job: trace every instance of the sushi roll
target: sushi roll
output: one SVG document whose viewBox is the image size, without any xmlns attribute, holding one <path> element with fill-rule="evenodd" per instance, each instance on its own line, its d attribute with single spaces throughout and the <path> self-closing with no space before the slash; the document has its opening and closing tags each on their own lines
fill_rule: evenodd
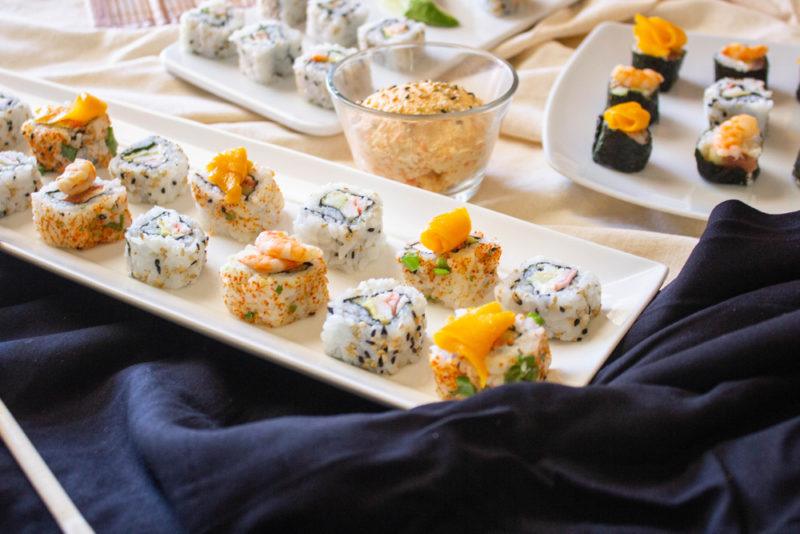
<svg viewBox="0 0 800 534">
<path fill-rule="evenodd" d="M 116 153 L 117 143 L 108 115 L 106 103 L 91 94 L 82 93 L 70 104 L 44 106 L 35 110 L 34 117 L 23 124 L 21 130 L 39 164 L 42 171 L 63 172 L 67 165 L 78 158 L 91 161 L 96 167 L 105 168 Z"/>
<path fill-rule="evenodd" d="M 377 259 L 381 255 L 385 241 L 382 223 L 383 203 L 377 193 L 343 184 L 337 183 L 327 185 L 310 196 L 306 203 L 299 211 L 294 223 L 294 230 L 300 239 L 321 249 L 328 265 L 333 268 L 338 268 L 346 272 L 352 272 L 360 270 Z"/>
<path fill-rule="evenodd" d="M 498 280 L 497 269 L 502 251 L 500 244 L 485 238 L 482 232 L 472 230 L 470 216 L 465 208 L 459 208 L 454 211 L 437 216 L 430 222 L 428 228 L 420 235 L 420 240 L 406 245 L 398 256 L 405 283 L 418 289 L 430 301 L 454 308 L 476 305 L 484 301 L 487 294 Z"/>
<path fill-rule="evenodd" d="M 505 308 L 519 313 L 530 314 L 546 330 L 549 337 L 565 341 L 581 341 L 588 334 L 589 322 L 601 312 L 601 286 L 596 275 L 575 266 L 537 256 L 526 261 L 502 280 L 495 289 L 495 297 Z"/>
<path fill-rule="evenodd" d="M 188 159 L 180 147 L 176 144 L 162 137 L 153 135 L 133 144 L 118 154 L 109 164 L 109 171 L 112 178 L 118 178 L 125 186 L 134 202 L 153 204 L 165 204 L 173 202 L 186 188 L 189 169 Z"/>
<path fill-rule="evenodd" d="M 307 21 L 306 34 L 312 39 L 320 43 L 338 44 L 344 47 L 355 47 L 358 40 L 357 36 L 358 28 L 367 21 L 369 14 L 368 6 L 360 0 L 309 0 L 307 10 Z"/>
<path fill-rule="evenodd" d="M 48 244 L 57 247 L 75 249 L 87 249 L 98 245 L 122 240 L 126 229 L 132 223 L 127 204 L 127 191 L 118 180 L 103 180 L 97 177 L 95 168 L 89 160 L 77 159 L 66 167 L 64 171 L 57 179 L 31 195 L 34 225 L 41 239 Z"/>
<path fill-rule="evenodd" d="M 245 148 L 238 148 L 217 154 L 207 166 L 205 171 L 197 171 L 190 174 L 189 181 L 193 197 L 199 208 L 203 225 L 210 233 L 230 237 L 241 242 L 251 241 L 260 231 L 276 226 L 284 205 L 283 195 L 274 179 L 274 170 L 249 162 Z"/>
<path fill-rule="evenodd" d="M 444 399 L 464 399 L 486 389 L 512 383 L 541 381 L 546 379 L 551 361 L 551 354 L 547 335 L 544 329 L 538 325 L 534 317 L 505 310 L 495 301 L 478 308 L 457 310 L 444 327 L 434 334 L 429 357 L 429 364 L 433 372 L 438 394 Z"/>
<path fill-rule="evenodd" d="M 2 151 L 0 155 L 0 218 L 25 210 L 31 205 L 31 194 L 39 190 L 42 184 L 40 172 L 37 167 L 36 159 L 19 152 L 9 151 Z"/>
<path fill-rule="evenodd" d="M 273 84 L 281 78 L 292 75 L 294 60 L 301 55 L 302 43 L 302 33 L 280 22 L 272 20 L 267 20 L 247 26 L 233 33 L 229 40 L 236 45 L 239 58 L 239 69 L 245 76 L 254 81 L 266 85 Z"/>
<path fill-rule="evenodd" d="M 521 4 L 521 0 L 478 0 L 481 7 L 486 11 L 491 14 L 499 17 L 512 15 L 518 12 Z"/>
<path fill-rule="evenodd" d="M 684 47 L 687 41 L 686 36 L 682 29 L 660 17 L 646 17 L 640 14 L 636 14 L 633 32 L 636 41 L 632 51 L 632 66 L 641 69 L 649 68 L 658 72 L 664 78 L 659 88 L 663 92 L 669 91 L 678 78 L 680 68 L 686 53 Z"/>
<path fill-rule="evenodd" d="M 245 17 L 242 9 L 230 6 L 223 1 L 212 0 L 183 13 L 180 18 L 180 34 L 179 38 L 181 49 L 185 52 L 194 54 L 213 59 L 221 59 L 234 56 L 236 52 L 234 45 L 229 41 L 231 34 L 244 26 Z"/>
<path fill-rule="evenodd" d="M 796 185 L 800 186 L 800 153 L 798 153 L 798 155 L 795 161 L 792 172 L 792 175 L 794 178 Z"/>
<path fill-rule="evenodd" d="M 749 115 L 737 115 L 703 133 L 696 147 L 695 155 L 698 171 L 702 177 L 711 182 L 722 184 L 751 185 L 760 173 L 758 159 L 761 153 L 763 139 L 756 119 Z"/>
<path fill-rule="evenodd" d="M 722 78 L 707 88 L 704 93 L 704 109 L 710 128 L 714 128 L 731 117 L 741 114 L 751 115 L 757 119 L 759 128 L 762 134 L 766 135 L 769 113 L 773 107 L 772 92 L 767 89 L 763 81 L 751 78 L 736 79 L 732 78 Z"/>
<path fill-rule="evenodd" d="M 358 30 L 358 45 L 361 50 L 379 46 L 401 44 L 420 44 L 425 42 L 425 24 L 411 20 L 402 18 L 387 18 L 363 25 Z"/>
<path fill-rule="evenodd" d="M 639 69 L 629 66 L 617 65 L 612 72 L 608 87 L 607 108 L 618 104 L 631 101 L 639 103 L 650 115 L 652 124 L 658 122 L 659 114 L 659 101 L 658 96 L 660 84 L 664 81 L 662 75 L 651 69 Z"/>
<path fill-rule="evenodd" d="M 250 323 L 276 327 L 282 326 L 315 314 L 328 301 L 327 268 L 320 249 L 305 245 L 283 232 L 267 231 L 260 234 L 253 245 L 247 245 L 244 250 L 230 257 L 220 270 L 224 303 L 232 314 Z"/>
<path fill-rule="evenodd" d="M 346 57 L 358 51 L 352 48 L 345 48 L 338 45 L 323 45 L 313 46 L 295 60 L 293 67 L 297 88 L 301 95 L 308 101 L 318 106 L 328 109 L 333 109 L 333 105 L 326 81 L 329 72 L 335 65 Z"/>
<path fill-rule="evenodd" d="M 357 287 L 348 290 L 340 297 L 329 303 L 328 312 L 321 335 L 325 352 L 329 356 L 378 374 L 394 374 L 401 368 L 419 360 L 424 341 L 426 325 L 426 302 L 424 296 L 412 287 L 398 284 L 395 279 L 371 279 L 359 283 Z"/>
<path fill-rule="evenodd" d="M 0 150 L 15 150 L 21 148 L 24 143 L 24 141 L 21 131 L 22 124 L 29 119 L 31 115 L 29 107 L 15 96 L 8 93 L 0 92 Z"/>
<path fill-rule="evenodd" d="M 206 262 L 206 250 L 208 239 L 199 224 L 189 217 L 181 214 L 174 210 L 156 206 L 136 218 L 125 233 L 126 250 L 125 255 L 128 268 L 131 277 L 158 288 L 173 289 L 183 288 L 193 283 L 199 276 Z"/>
<path fill-rule="evenodd" d="M 638 172 L 646 166 L 652 151 L 652 136 L 649 129 L 650 115 L 638 102 L 626 102 L 607 109 L 598 119 L 592 151 L 593 159 L 598 164 L 623 172 Z"/>
<path fill-rule="evenodd" d="M 263 18 L 268 19 L 280 20 L 290 26 L 298 28 L 302 27 L 306 23 L 307 0 L 258 0 L 259 12 Z"/>
<path fill-rule="evenodd" d="M 724 47 L 714 56 L 715 74 L 715 81 L 724 78 L 751 78 L 763 81 L 765 86 L 768 87 L 768 75 L 769 63 L 767 57 L 768 47 L 764 45 L 755 45 L 751 46 L 739 43 L 730 43 Z"/>
</svg>

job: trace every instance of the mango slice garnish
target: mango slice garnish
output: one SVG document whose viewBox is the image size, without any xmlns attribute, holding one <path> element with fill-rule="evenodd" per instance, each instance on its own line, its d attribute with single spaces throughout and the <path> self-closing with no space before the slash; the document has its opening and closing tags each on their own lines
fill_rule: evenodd
<svg viewBox="0 0 800 534">
<path fill-rule="evenodd" d="M 469 237 L 471 230 L 471 220 L 466 208 L 462 207 L 449 212 L 439 215 L 433 218 L 430 222 L 426 230 L 422 232 L 420 239 L 421 243 L 427 248 L 437 254 L 448 252 L 460 245 Z"/>
<path fill-rule="evenodd" d="M 626 133 L 634 133 L 643 130 L 649 126 L 650 122 L 650 113 L 643 108 L 638 102 L 630 102 L 620 103 L 605 110 L 603 117 L 609 128 L 622 131 Z"/>
<path fill-rule="evenodd" d="M 248 159 L 245 147 L 240 147 L 216 154 L 206 168 L 209 174 L 208 181 L 221 189 L 225 195 L 225 202 L 232 204 L 238 203 L 242 197 L 242 183 L 252 171 L 254 165 Z"/>
<path fill-rule="evenodd" d="M 768 53 L 768 47 L 764 45 L 754 45 L 750 46 L 742 43 L 731 43 L 722 48 L 721 53 L 726 56 L 740 61 L 749 62 L 763 58 Z"/>
<path fill-rule="evenodd" d="M 105 114 L 107 109 L 107 104 L 98 98 L 88 93 L 84 92 L 79 95 L 70 106 L 66 108 L 62 106 L 47 106 L 37 109 L 35 120 L 38 124 L 61 125 L 72 127 L 76 127 L 85 125 L 96 118 Z"/>
<path fill-rule="evenodd" d="M 633 32 L 637 42 L 637 48 L 646 55 L 664 58 L 683 49 L 687 41 L 686 35 L 681 28 L 660 17 L 646 17 L 640 14 L 636 14 Z"/>
</svg>

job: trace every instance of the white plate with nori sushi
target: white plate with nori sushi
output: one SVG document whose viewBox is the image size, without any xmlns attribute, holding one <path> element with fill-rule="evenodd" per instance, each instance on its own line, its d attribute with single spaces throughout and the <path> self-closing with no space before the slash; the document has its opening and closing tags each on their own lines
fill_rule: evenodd
<svg viewBox="0 0 800 534">
<path fill-rule="evenodd" d="M 387 405 L 410 407 L 439 400 L 436 388 L 448 383 L 447 367 L 435 376 L 428 362 L 431 339 L 442 328 L 453 309 L 424 300 L 428 289 L 418 275 L 429 261 L 422 248 L 415 268 L 405 250 L 422 239 L 427 223 L 443 213 L 461 212 L 458 201 L 286 149 L 253 141 L 193 122 L 154 113 L 130 105 L 108 102 L 108 113 L 122 152 L 154 134 L 180 147 L 194 173 L 216 160 L 215 172 L 241 155 L 236 147 L 242 147 L 263 182 L 276 183 L 285 202 L 275 225 L 252 244 L 235 241 L 208 227 L 194 197 L 187 191 L 160 207 L 127 199 L 132 223 L 125 236 L 87 250 L 68 250 L 47 245 L 36 232 L 30 206 L 0 218 L 0 249 L 94 289 L 266 359 Z M 515 346 L 542 346 L 538 360 L 513 367 L 513 357 L 498 349 L 492 360 L 499 367 L 512 364 L 512 375 L 489 366 L 487 384 L 527 378 L 534 363 L 549 364 L 548 381 L 578 386 L 586 385 L 664 281 L 666 269 L 663 265 L 581 240 L 475 206 L 467 206 L 472 226 L 464 247 L 430 260 L 432 270 L 455 282 L 457 274 L 470 282 L 471 269 L 460 269 L 460 256 L 486 252 L 485 263 L 499 264 L 496 280 L 513 290 L 520 273 L 529 271 L 536 282 L 524 288 L 517 312 L 538 311 L 554 330 L 547 351 L 544 346 L 544 331 L 521 314 L 514 319 L 527 332 Z M 240 265 L 254 265 L 252 260 L 273 262 L 275 257 L 244 257 L 241 252 L 289 242 L 280 231 L 295 232 L 303 226 L 304 241 L 316 244 L 302 249 L 314 259 L 291 270 L 261 277 L 277 296 L 265 304 L 264 317 L 255 317 L 250 307 L 237 316 L 236 279 L 228 286 L 222 274 L 250 273 Z M 381 340 L 393 351 L 381 364 L 380 355 L 372 360 L 383 373 L 366 371 L 362 351 L 349 361 L 335 349 L 347 341 L 342 329 L 352 315 L 367 314 L 379 321 L 391 310 L 402 315 L 402 325 L 387 328 Z M 74 100 L 74 90 L 0 70 L 0 91 L 13 93 L 33 109 L 48 103 Z M 533 298 L 538 287 L 574 286 L 576 303 L 583 291 L 592 308 L 591 315 L 572 314 L 572 305 L 562 302 L 561 326 L 542 309 L 550 304 Z M 347 250 L 352 261 L 327 266 L 327 287 L 314 285 L 325 276 L 321 257 L 343 252 L 333 241 L 353 239 Z M 313 310 L 294 309 L 290 282 L 317 295 Z M 351 223 L 345 237 L 333 223 L 361 213 L 364 228 Z M 275 324 L 283 324 L 283 312 L 296 315 L 292 323 L 274 329 L 263 325 L 273 320 L 267 313 L 275 305 Z M 39 180 L 32 163 L 22 158 L 9 173 L 27 173 Z M 385 291 L 389 277 L 418 287 Z M 361 254 L 358 243 L 383 249 L 378 257 Z M 496 297 L 509 306 L 518 299 L 506 290 Z M 44 189 L 51 188 L 56 172 L 43 174 Z M 97 167 L 98 179 L 110 179 L 107 169 Z M 300 218 L 302 209 L 325 206 Z M 593 276 L 572 269 L 573 264 L 592 272 Z M 374 342 L 382 328 L 362 341 Z M 601 306 L 593 295 L 602 290 Z M 462 368 L 465 361 L 446 361 Z M 248 196 L 245 181 L 239 195 Z M 310 268 L 319 263 L 319 277 Z M 322 336 L 325 323 L 330 335 Z M 536 256 L 555 260 L 545 263 Z M 123 217 L 120 227 L 130 224 Z"/>
<path fill-rule="evenodd" d="M 634 38 L 631 25 L 608 23 L 599 26 L 586 38 L 555 84 L 547 106 L 543 141 L 549 162 L 556 170 L 580 184 L 617 198 L 658 210 L 703 220 L 707 219 L 714 206 L 727 199 L 738 199 L 767 213 L 780 213 L 797 210 L 800 205 L 800 189 L 792 172 L 800 147 L 800 104 L 796 97 L 799 80 L 797 62 L 800 46 L 761 42 L 689 33 L 685 56 L 675 86 L 659 95 L 659 122 L 650 124 L 652 152 L 644 168 L 637 172 L 622 172 L 593 161 L 592 149 L 598 118 L 606 109 L 609 78 L 616 65 L 629 65 Z M 706 131 L 743 111 L 756 117 L 764 140 L 757 161 L 760 172 L 732 173 L 708 161 L 696 159 L 695 150 L 702 135 L 701 151 L 712 144 Z M 768 45 L 768 88 L 757 80 L 715 80 L 715 58 L 734 41 Z M 768 129 L 763 128 L 767 116 L 769 121 Z M 751 53 L 759 47 L 750 47 Z"/>
<path fill-rule="evenodd" d="M 213 0 L 182 16 L 180 40 L 162 51 L 161 61 L 169 72 L 199 87 L 297 131 L 316 136 L 336 135 L 342 131 L 339 121 L 329 102 L 324 76 L 319 74 L 319 60 L 310 64 L 306 57 L 299 66 L 296 62 L 294 75 L 285 67 L 300 56 L 296 48 L 297 33 L 306 30 L 302 51 L 307 52 L 315 45 L 335 45 L 344 49 L 358 50 L 358 27 L 363 26 L 384 39 L 380 42 L 363 32 L 362 44 L 407 42 L 397 32 L 407 32 L 409 43 L 421 38 L 433 42 L 444 42 L 489 49 L 529 27 L 539 20 L 575 0 L 437 0 L 439 5 L 458 20 L 458 27 L 421 27 L 412 21 L 406 25 L 388 20 L 402 18 L 407 2 L 394 0 L 315 0 L 312 23 L 306 27 L 305 1 L 260 0 L 259 7 L 247 10 L 227 6 L 220 0 Z M 253 24 L 267 18 L 281 18 L 285 24 L 283 30 L 272 28 L 257 33 Z M 337 59 L 327 56 L 322 64 L 330 66 Z M 228 37 L 234 34 L 239 50 L 229 41 Z"/>
</svg>

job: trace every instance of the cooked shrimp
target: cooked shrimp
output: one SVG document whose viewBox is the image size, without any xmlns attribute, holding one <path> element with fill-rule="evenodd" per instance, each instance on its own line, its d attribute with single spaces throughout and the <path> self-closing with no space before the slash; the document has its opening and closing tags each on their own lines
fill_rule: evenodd
<svg viewBox="0 0 800 534">
<path fill-rule="evenodd" d="M 651 69 L 639 69 L 634 67 L 622 65 L 617 65 L 612 72 L 612 79 L 618 84 L 630 88 L 637 88 L 652 91 L 659 88 L 660 84 L 664 81 L 663 75 Z"/>
<path fill-rule="evenodd" d="M 305 245 L 281 231 L 264 231 L 258 237 L 255 242 L 256 247 L 265 254 L 274 258 L 301 263 L 314 260 L 322 257 L 322 251 L 316 247 Z"/>
<path fill-rule="evenodd" d="M 284 272 L 299 266 L 302 263 L 273 257 L 266 254 L 255 246 L 249 245 L 245 249 L 245 254 L 238 259 L 241 263 L 259 272 L 270 273 Z"/>
<path fill-rule="evenodd" d="M 751 116 L 747 115 L 737 115 L 726 121 L 720 126 L 714 142 L 714 146 L 718 154 L 722 156 L 737 158 L 742 156 L 749 146 L 758 139 L 760 135 L 757 120 Z"/>
<path fill-rule="evenodd" d="M 83 159 L 77 159 L 66 167 L 63 173 L 56 179 L 56 185 L 60 191 L 69 196 L 75 196 L 86 191 L 92 187 L 96 178 L 96 171 L 94 166 L 90 161 Z"/>
</svg>

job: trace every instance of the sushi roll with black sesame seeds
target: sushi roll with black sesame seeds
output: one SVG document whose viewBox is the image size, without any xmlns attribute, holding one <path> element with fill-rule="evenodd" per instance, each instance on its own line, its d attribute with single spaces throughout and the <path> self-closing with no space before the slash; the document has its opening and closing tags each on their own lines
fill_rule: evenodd
<svg viewBox="0 0 800 534">
<path fill-rule="evenodd" d="M 31 205 L 31 194 L 39 190 L 42 184 L 41 177 L 35 158 L 18 152 L 10 151 L 2 151 L 0 155 L 0 218 L 25 210 Z"/>
<path fill-rule="evenodd" d="M 353 48 L 345 48 L 338 45 L 323 45 L 314 46 L 307 50 L 294 61 L 293 68 L 297 87 L 300 94 L 311 103 L 327 109 L 333 109 L 333 104 L 327 86 L 327 78 L 330 71 L 338 63 L 348 56 L 358 52 Z M 357 75 L 356 80 L 361 79 Z"/>
<path fill-rule="evenodd" d="M 721 184 L 749 186 L 756 180 L 760 172 L 758 161 L 762 151 L 763 138 L 759 129 L 757 119 L 749 115 L 736 115 L 719 125 L 704 132 L 698 142 L 695 152 L 695 157 L 699 174 L 708 181 Z"/>
<path fill-rule="evenodd" d="M 231 35 L 230 41 L 236 45 L 239 58 L 239 69 L 248 78 L 260 84 L 269 85 L 293 74 L 293 66 L 295 59 L 301 55 L 303 34 L 281 22 L 273 20 L 267 20 L 246 26 Z"/>
<path fill-rule="evenodd" d="M 212 0 L 183 13 L 180 18 L 180 35 L 179 39 L 181 48 L 184 52 L 191 53 L 213 59 L 221 59 L 234 56 L 236 52 L 234 45 L 229 40 L 231 34 L 244 26 L 245 17 L 243 9 L 231 6 L 222 1 Z"/>
<path fill-rule="evenodd" d="M 360 0 L 309 0 L 307 10 L 307 21 L 306 34 L 313 40 L 319 43 L 337 44 L 346 47 L 353 47 L 357 45 L 358 40 L 357 36 L 358 28 L 366 22 L 369 16 L 369 10 L 366 3 Z"/>
<path fill-rule="evenodd" d="M 722 78 L 707 88 L 704 93 L 704 107 L 710 128 L 716 127 L 731 117 L 741 114 L 751 115 L 757 119 L 760 131 L 766 137 L 769 113 L 773 107 L 772 92 L 767 89 L 763 81 L 751 78 L 736 79 L 732 78 Z"/>
<path fill-rule="evenodd" d="M 592 151 L 593 160 L 599 164 L 623 172 L 638 172 L 646 166 L 652 151 L 652 136 L 649 129 L 650 115 L 638 102 L 626 102 L 608 108 L 598 119 Z"/>
<path fill-rule="evenodd" d="M 457 309 L 444 327 L 434 334 L 428 362 L 434 375 L 437 392 L 445 400 L 468 398 L 486 389 L 507 384 L 542 381 L 547 377 L 551 361 L 551 353 L 546 331 L 537 323 L 534 315 L 516 313 L 506 310 L 496 301 L 477 308 Z"/>
<path fill-rule="evenodd" d="M 155 287 L 169 289 L 183 288 L 193 283 L 199 276 L 206 262 L 206 251 L 208 238 L 198 223 L 189 217 L 181 214 L 174 210 L 156 206 L 135 219 L 125 234 L 126 249 L 125 254 L 129 272 L 132 277 Z"/>
<path fill-rule="evenodd" d="M 0 150 L 16 150 L 20 148 L 24 145 L 24 139 L 21 132 L 22 124 L 32 116 L 29 107 L 18 98 L 10 93 L 0 91 Z"/>
<path fill-rule="evenodd" d="M 588 334 L 589 322 L 601 312 L 601 286 L 597 277 L 592 273 L 575 266 L 537 256 L 526 261 L 506 277 L 502 279 L 495 289 L 495 297 L 505 308 L 520 313 L 530 314 L 547 332 L 549 337 L 565 341 L 582 341 Z"/>
<path fill-rule="evenodd" d="M 660 91 L 668 92 L 677 80 L 682 63 L 686 54 L 684 47 L 687 41 L 686 35 L 681 28 L 660 17 L 647 17 L 636 13 L 633 31 L 636 40 L 632 52 L 632 66 L 641 69 L 649 68 L 662 75 L 663 81 L 660 86 Z"/>
<path fill-rule="evenodd" d="M 318 247 L 323 251 L 327 263 L 330 267 L 349 272 L 359 271 L 376 260 L 381 255 L 385 241 L 383 230 L 383 203 L 378 194 L 373 191 L 358 188 L 340 183 L 327 185 L 311 195 L 299 211 L 294 223 L 294 230 L 303 241 Z"/>
<path fill-rule="evenodd" d="M 421 44 L 425 43 L 425 24 L 404 18 L 388 18 L 365 24 L 358 29 L 358 44 L 360 49 L 364 50 L 375 47 L 406 44 L 406 45 Z M 405 49 L 383 50 L 378 59 L 383 66 L 395 70 L 405 71 L 411 69 L 414 63 L 415 52 L 413 48 Z"/>
<path fill-rule="evenodd" d="M 629 66 L 617 65 L 612 72 L 608 88 L 607 107 L 630 101 L 637 102 L 650 113 L 652 123 L 658 122 L 659 112 L 659 100 L 658 95 L 660 85 L 663 81 L 663 76 L 651 69 L 639 69 Z"/>
<path fill-rule="evenodd" d="M 768 87 L 768 77 L 769 63 L 767 55 L 768 47 L 764 45 L 747 45 L 740 43 L 730 43 L 722 48 L 714 57 L 715 73 L 715 81 L 724 78 L 751 78 L 763 81 L 765 86 Z"/>
<path fill-rule="evenodd" d="M 521 0 L 478 0 L 478 2 L 485 11 L 491 14 L 499 17 L 512 15 L 518 12 L 521 5 Z"/>
<path fill-rule="evenodd" d="M 293 27 L 300 28 L 305 24 L 306 20 L 307 6 L 308 0 L 258 0 L 258 6 L 261 16 L 266 19 L 272 19 L 279 20 Z"/>
<path fill-rule="evenodd" d="M 329 303 L 327 316 L 321 335 L 325 352 L 329 356 L 378 374 L 394 374 L 403 367 L 419 360 L 425 336 L 426 324 L 426 301 L 423 295 L 412 287 L 399 284 L 395 279 L 371 279 L 359 283 L 357 287 L 347 290 L 338 298 Z"/>
<path fill-rule="evenodd" d="M 109 165 L 109 171 L 112 178 L 119 178 L 128 191 L 132 201 L 151 204 L 167 204 L 173 202 L 186 189 L 189 166 L 188 158 L 178 145 L 162 137 L 153 135 L 133 144 L 114 157 Z"/>
</svg>

